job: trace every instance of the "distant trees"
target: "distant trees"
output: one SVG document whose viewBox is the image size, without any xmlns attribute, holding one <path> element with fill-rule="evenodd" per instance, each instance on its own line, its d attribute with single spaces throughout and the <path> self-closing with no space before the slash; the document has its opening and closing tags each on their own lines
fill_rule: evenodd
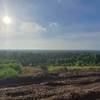
<svg viewBox="0 0 100 100">
<path fill-rule="evenodd" d="M 48 73 L 48 68 L 46 67 L 51 66 L 61 66 L 65 67 L 65 68 L 67 72 L 66 66 L 83 66 L 81 67 L 86 66 L 100 66 L 100 51 L 93 51 L 95 52 L 87 51 L 76 51 L 78 52 L 73 51 L 67 52 L 69 51 L 0 51 L 0 77 L 9 76 L 15 76 L 19 74 L 21 72 L 22 66 L 26 66 L 29 67 L 27 66 L 36 67 L 41 67 L 41 69 L 45 72 L 43 73 Z"/>
<path fill-rule="evenodd" d="M 82 51 L 76 51 L 78 52 L 73 51 L 67 52 L 69 51 L 0 51 L 0 64 L 8 64 L 9 62 L 12 63 L 18 63 L 16 64 L 20 63 L 24 66 L 95 66 L 93 65 L 97 66 L 100 65 L 100 52 L 94 51 L 96 52 L 84 51 L 86 52 Z M 16 66 L 16 70 L 18 68 L 19 71 L 19 64 L 17 68 Z M 13 67 L 13 65 L 10 65 L 9 63 L 9 65 Z"/>
</svg>

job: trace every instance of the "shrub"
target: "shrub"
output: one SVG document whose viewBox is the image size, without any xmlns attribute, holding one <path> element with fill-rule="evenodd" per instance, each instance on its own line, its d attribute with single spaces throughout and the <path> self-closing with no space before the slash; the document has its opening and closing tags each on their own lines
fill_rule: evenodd
<svg viewBox="0 0 100 100">
<path fill-rule="evenodd" d="M 0 78 L 11 77 L 17 76 L 18 74 L 18 72 L 11 68 L 4 68 L 0 69 Z"/>
<path fill-rule="evenodd" d="M 22 68 L 20 64 L 14 63 L 9 63 L 7 64 L 2 64 L 0 65 L 0 69 L 5 68 L 6 69 L 10 68 L 13 69 L 19 73 L 20 73 Z"/>
</svg>

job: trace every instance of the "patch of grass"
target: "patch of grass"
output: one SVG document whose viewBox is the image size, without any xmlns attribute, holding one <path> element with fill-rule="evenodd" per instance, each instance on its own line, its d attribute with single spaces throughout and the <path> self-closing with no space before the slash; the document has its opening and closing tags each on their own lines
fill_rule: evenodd
<svg viewBox="0 0 100 100">
<path fill-rule="evenodd" d="M 22 69 L 21 65 L 16 63 L 9 63 L 7 64 L 0 64 L 0 78 L 11 77 L 17 76 L 17 75 L 21 73 L 21 69 Z"/>
<path fill-rule="evenodd" d="M 48 66 L 48 71 L 49 73 L 62 72 L 66 71 L 66 68 L 65 67 L 57 66 L 50 66 L 49 68 Z"/>
<path fill-rule="evenodd" d="M 11 68 L 20 73 L 22 68 L 23 67 L 19 64 L 15 63 L 10 63 L 6 64 L 2 64 L 0 65 L 0 69 L 5 68 L 6 69 Z"/>
<path fill-rule="evenodd" d="M 63 66 L 49 66 L 48 69 L 49 74 L 50 73 L 61 72 L 74 71 L 100 71 L 100 66 L 82 66 L 84 67 L 78 66 L 71 66 L 69 67 L 65 66 L 67 67 Z"/>
<path fill-rule="evenodd" d="M 18 75 L 18 72 L 11 68 L 3 68 L 1 69 L 0 70 L 0 78 L 13 77 Z"/>
<path fill-rule="evenodd" d="M 100 71 L 100 66 L 84 66 L 82 67 L 76 66 L 72 67 L 67 67 L 69 71 Z"/>
</svg>

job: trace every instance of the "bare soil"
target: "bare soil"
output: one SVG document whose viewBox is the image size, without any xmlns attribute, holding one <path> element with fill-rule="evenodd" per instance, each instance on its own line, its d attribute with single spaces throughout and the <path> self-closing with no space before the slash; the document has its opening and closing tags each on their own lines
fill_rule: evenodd
<svg viewBox="0 0 100 100">
<path fill-rule="evenodd" d="M 27 76 L 12 78 L 8 78 L 0 80 L 0 100 L 100 100 L 100 72 L 87 72 L 83 71 L 85 72 L 64 72 L 52 74 L 43 75 L 43 74 L 38 76 L 32 77 L 34 76 Z"/>
</svg>

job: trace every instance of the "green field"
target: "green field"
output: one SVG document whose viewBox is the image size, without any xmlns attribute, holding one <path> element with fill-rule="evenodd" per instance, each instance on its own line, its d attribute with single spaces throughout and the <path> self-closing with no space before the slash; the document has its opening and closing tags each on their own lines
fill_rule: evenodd
<svg viewBox="0 0 100 100">
<path fill-rule="evenodd" d="M 48 71 L 49 73 L 63 71 L 100 71 L 100 66 L 82 66 L 84 67 L 76 66 L 64 67 L 66 66 L 62 67 L 64 66 L 50 66 L 49 68 L 48 66 Z"/>
</svg>

